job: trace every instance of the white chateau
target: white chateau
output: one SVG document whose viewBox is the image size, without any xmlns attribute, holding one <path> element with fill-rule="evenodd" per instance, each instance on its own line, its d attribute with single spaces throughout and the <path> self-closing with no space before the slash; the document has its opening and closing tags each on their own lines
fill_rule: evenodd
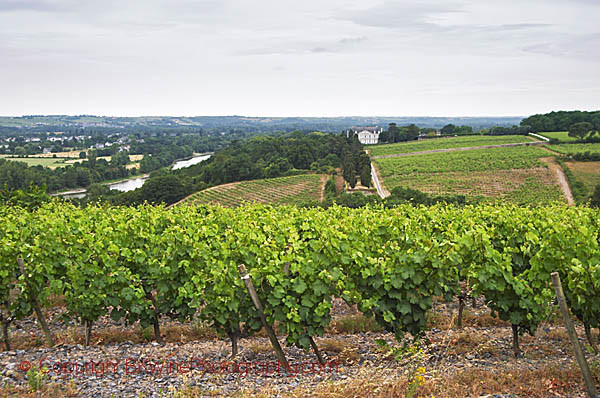
<svg viewBox="0 0 600 398">
<path fill-rule="evenodd" d="M 351 131 L 358 135 L 359 142 L 362 144 L 377 144 L 379 137 L 380 133 L 383 132 L 383 128 L 380 128 L 376 126 L 374 127 L 354 127 L 349 131 Z"/>
</svg>

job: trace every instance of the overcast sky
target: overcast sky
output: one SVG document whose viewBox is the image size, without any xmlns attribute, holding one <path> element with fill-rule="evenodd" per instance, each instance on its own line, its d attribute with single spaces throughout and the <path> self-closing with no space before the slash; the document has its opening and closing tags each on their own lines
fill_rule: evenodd
<svg viewBox="0 0 600 398">
<path fill-rule="evenodd" d="M 600 109 L 600 0 L 433 0 L 429 1 L 317 0 L 0 0 L 0 115 L 47 114 L 89 114 L 123 116 L 160 115 L 340 116 L 344 115 L 431 116 L 525 115 L 562 109 Z"/>
</svg>

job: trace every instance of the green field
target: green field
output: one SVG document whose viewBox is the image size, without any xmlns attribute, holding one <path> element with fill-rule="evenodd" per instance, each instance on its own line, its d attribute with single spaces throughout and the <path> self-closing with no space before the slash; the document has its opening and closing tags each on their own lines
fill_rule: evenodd
<svg viewBox="0 0 600 398">
<path fill-rule="evenodd" d="M 467 172 L 497 170 L 522 169 L 544 166 L 538 159 L 549 154 L 538 147 L 522 146 L 524 147 L 515 147 L 480 149 L 465 151 L 434 153 L 379 159 L 373 160 L 378 164 L 382 176 L 403 175 L 411 173 L 437 173 L 458 171 L 459 172 Z"/>
<path fill-rule="evenodd" d="M 600 162 L 570 162 L 565 163 L 573 175 L 576 180 L 584 184 L 586 191 L 588 197 L 592 195 L 596 187 L 596 186 L 600 184 Z"/>
<path fill-rule="evenodd" d="M 556 152 L 567 155 L 573 155 L 577 153 L 582 153 L 589 152 L 595 154 L 600 154 L 600 143 L 591 143 L 587 144 L 565 144 L 551 145 L 547 145 L 548 148 Z"/>
<path fill-rule="evenodd" d="M 575 139 L 577 138 L 570 137 L 568 136 L 568 132 L 564 131 L 565 132 L 545 132 L 537 133 L 540 135 L 546 137 L 550 139 L 557 139 L 563 142 L 568 142 L 577 140 Z"/>
<path fill-rule="evenodd" d="M 549 156 L 548 152 L 536 147 L 523 146 L 437 153 L 378 159 L 374 160 L 380 171 L 385 187 L 390 190 L 398 186 L 407 187 L 434 194 L 461 194 L 469 197 L 490 200 L 500 199 L 520 204 L 537 203 L 545 203 L 563 200 L 562 194 L 551 172 L 540 158 Z"/>
<path fill-rule="evenodd" d="M 66 159 L 60 158 L 37 158 L 33 157 L 25 158 L 17 158 L 9 157 L 6 155 L 0 155 L 0 158 L 3 158 L 7 160 L 14 161 L 24 162 L 28 164 L 28 166 L 37 166 L 39 165 L 51 168 L 61 167 L 65 167 L 67 165 L 65 162 Z"/>
<path fill-rule="evenodd" d="M 283 204 L 301 204 L 310 201 L 319 201 L 325 179 L 322 175 L 310 174 L 239 182 L 221 185 L 203 190 L 191 195 L 179 203 L 187 205 L 200 204 L 218 204 L 228 207 L 236 207 L 241 205 L 245 202 L 256 202 L 276 205 Z"/>
<path fill-rule="evenodd" d="M 404 143 L 381 145 L 370 147 L 371 156 L 377 156 L 418 152 L 440 149 L 445 149 L 469 147 L 474 147 L 491 145 L 510 144 L 531 142 L 536 140 L 526 136 L 465 136 L 461 137 L 439 138 L 427 139 Z"/>
</svg>

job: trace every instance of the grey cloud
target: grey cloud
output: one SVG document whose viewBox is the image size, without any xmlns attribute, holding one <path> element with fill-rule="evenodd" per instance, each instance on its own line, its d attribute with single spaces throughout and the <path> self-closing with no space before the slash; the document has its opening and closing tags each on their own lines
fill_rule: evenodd
<svg viewBox="0 0 600 398">
<path fill-rule="evenodd" d="M 506 24 L 495 26 L 490 26 L 490 28 L 502 31 L 502 30 L 506 31 L 517 30 L 529 29 L 544 28 L 554 26 L 553 24 L 529 23 L 521 23 L 517 24 Z"/>
<path fill-rule="evenodd" d="M 571 37 L 567 37 L 552 41 L 548 41 L 528 46 L 524 46 L 522 50 L 529 53 L 548 55 L 556 57 L 572 58 L 576 58 L 583 61 L 590 60 L 600 60 L 600 37 L 600 33 L 595 33 L 586 35 L 576 35 Z"/>
<path fill-rule="evenodd" d="M 600 0 L 503 0 L 305 0 L 301 2 L 286 0 L 35 0 L 0 0 L 0 85 L 7 94 L 0 99 L 0 108 L 9 114 L 35 113 L 212 114 L 324 114 L 398 114 L 536 113 L 540 108 L 583 107 L 597 104 L 600 79 L 597 69 L 600 58 L 600 30 L 596 20 Z M 356 97 L 338 94 L 348 90 L 348 83 Z M 233 99 L 226 88 L 236 88 L 239 93 Z M 591 87 L 588 91 L 573 92 L 572 88 Z M 389 93 L 409 93 L 403 97 Z"/>
<path fill-rule="evenodd" d="M 457 2 L 429 2 L 413 4 L 387 2 L 375 7 L 361 11 L 354 11 L 342 17 L 359 25 L 419 33 L 423 35 L 434 36 L 436 40 L 444 41 L 443 35 L 463 35 L 467 41 L 475 35 L 480 35 L 487 32 L 496 33 L 549 28 L 553 24 L 537 23 L 518 23 L 491 25 L 473 23 L 469 24 L 440 24 L 435 22 L 435 18 L 440 15 L 465 12 L 464 4 Z"/>
<path fill-rule="evenodd" d="M 327 53 L 336 52 L 334 49 L 322 47 L 316 47 L 314 48 L 309 50 L 309 52 L 314 53 Z"/>
<path fill-rule="evenodd" d="M 344 38 L 340 40 L 339 41 L 340 44 L 345 45 L 359 43 L 364 41 L 368 39 L 367 38 L 366 36 L 362 36 L 360 37 Z"/>
<path fill-rule="evenodd" d="M 65 8 L 60 5 L 42 0 L 0 0 L 0 12 L 15 11 L 21 11 L 25 10 L 32 11 L 57 11 Z"/>
<path fill-rule="evenodd" d="M 354 22 L 355 24 L 373 27 L 398 28 L 403 28 L 409 26 L 424 26 L 433 25 L 429 20 L 431 16 L 447 13 L 461 12 L 462 8 L 462 3 L 452 1 L 426 1 L 417 3 L 404 1 L 398 2 L 394 2 L 388 1 L 380 5 L 364 10 L 355 10 L 341 13 L 337 18 Z"/>
<path fill-rule="evenodd" d="M 351 51 L 353 47 L 359 43 L 366 41 L 368 38 L 364 36 L 359 37 L 347 37 L 335 41 L 307 42 L 292 42 L 282 41 L 267 47 L 243 50 L 236 53 L 238 55 L 266 55 L 289 54 L 302 54 L 309 53 L 313 54 L 326 53 L 335 53 L 347 51 Z"/>
</svg>

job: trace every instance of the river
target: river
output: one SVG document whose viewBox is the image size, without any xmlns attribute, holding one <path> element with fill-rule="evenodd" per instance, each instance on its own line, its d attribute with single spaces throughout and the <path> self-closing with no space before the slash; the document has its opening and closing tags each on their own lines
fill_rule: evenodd
<svg viewBox="0 0 600 398">
<path fill-rule="evenodd" d="M 139 188 L 144 184 L 148 177 L 141 177 L 137 178 L 125 180 L 114 183 L 108 185 L 111 190 L 117 190 L 123 192 L 127 192 Z"/>
<path fill-rule="evenodd" d="M 134 190 L 143 186 L 148 177 L 142 177 L 138 178 L 130 179 L 114 183 L 108 185 L 111 190 L 117 190 L 122 192 L 126 192 Z M 212 156 L 211 154 L 201 154 L 203 155 L 194 156 L 188 159 L 180 160 L 174 162 L 171 168 L 172 170 L 176 170 L 192 166 L 206 160 Z"/>
<path fill-rule="evenodd" d="M 111 190 L 117 190 L 123 192 L 131 191 L 141 187 L 148 178 L 147 174 L 146 176 L 124 180 L 118 182 L 107 184 Z M 210 158 L 213 154 L 203 154 L 194 156 L 188 159 L 178 160 L 174 162 L 171 168 L 172 170 L 176 170 L 192 166 Z M 87 192 L 83 189 L 61 194 L 56 194 L 66 198 L 84 198 Z"/>
<path fill-rule="evenodd" d="M 185 160 L 180 160 L 175 162 L 172 167 L 172 170 L 175 170 L 192 166 L 210 158 L 213 155 L 209 154 L 205 154 L 203 155 L 195 156 L 189 159 Z"/>
</svg>

